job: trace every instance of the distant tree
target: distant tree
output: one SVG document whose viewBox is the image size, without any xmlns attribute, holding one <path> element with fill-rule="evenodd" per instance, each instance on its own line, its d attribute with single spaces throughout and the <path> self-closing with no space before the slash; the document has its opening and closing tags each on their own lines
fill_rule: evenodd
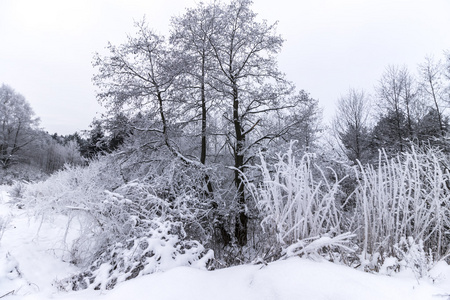
<svg viewBox="0 0 450 300">
<path fill-rule="evenodd" d="M 87 158 L 92 158 L 98 155 L 103 154 L 110 153 L 118 148 L 124 142 L 124 138 L 122 135 L 115 132 L 108 134 L 108 130 L 105 126 L 105 122 L 101 120 L 95 119 L 90 126 L 90 130 L 84 131 L 85 138 L 81 139 L 81 136 L 79 142 L 77 141 L 80 146 L 80 150 L 82 155 Z"/>
<path fill-rule="evenodd" d="M 35 115 L 30 105 L 22 95 L 16 92 L 10 87 L 7 85 L 3 84 L 0 88 L 0 163 L 2 167 L 6 169 L 13 164 L 25 158 L 26 151 L 35 139 L 35 132 L 38 128 L 39 120 Z"/>
<path fill-rule="evenodd" d="M 407 126 L 410 137 L 414 137 L 416 133 L 415 122 L 419 116 L 416 112 L 416 109 L 419 105 L 418 96 L 418 89 L 416 81 L 414 77 L 410 73 L 406 67 L 400 68 L 399 75 L 399 79 L 403 86 L 402 90 L 400 94 L 402 100 L 405 113 L 407 121 Z"/>
<path fill-rule="evenodd" d="M 401 104 L 401 94 L 403 87 L 403 85 L 398 75 L 398 68 L 390 66 L 382 76 L 377 90 L 379 99 L 382 103 L 382 108 L 388 116 L 381 117 L 380 120 L 385 119 L 389 121 L 387 124 L 389 124 L 383 131 L 377 132 L 378 126 L 375 126 L 374 131 L 379 136 L 377 140 L 381 140 L 384 138 L 381 134 L 383 132 L 389 136 L 395 137 L 396 142 L 394 144 L 399 146 L 399 151 L 403 151 L 404 140 L 406 137 L 402 123 L 404 116 Z M 390 131 L 385 132 L 386 128 Z"/>
<path fill-rule="evenodd" d="M 41 170 L 48 174 L 50 174 L 63 168 L 66 164 L 71 165 L 77 165 L 82 164 L 86 161 L 81 156 L 79 146 L 77 142 L 73 140 L 69 141 L 65 144 L 61 144 L 52 137 L 41 132 L 41 136 L 37 142 L 35 142 L 36 147 L 35 154 L 33 158 L 32 164 L 39 166 Z"/>
<path fill-rule="evenodd" d="M 294 140 L 299 141 L 295 146 L 304 151 L 312 152 L 316 146 L 316 142 L 319 138 L 318 134 L 323 130 L 322 125 L 322 110 L 319 106 L 318 100 L 311 98 L 309 94 L 303 90 L 293 97 L 297 97 L 296 106 L 290 109 L 288 113 L 278 118 L 278 122 L 280 122 L 280 129 L 285 130 L 285 132 L 279 136 L 285 141 Z M 279 130 L 274 132 L 281 132 Z"/>
<path fill-rule="evenodd" d="M 64 142 L 64 136 L 60 135 L 57 134 L 57 133 L 53 133 L 55 134 L 50 135 L 53 140 L 59 143 L 63 144 Z"/>
<path fill-rule="evenodd" d="M 417 140 L 422 144 L 424 143 L 433 145 L 437 145 L 443 148 L 445 144 L 442 136 L 448 129 L 449 122 L 448 117 L 440 114 L 437 110 L 433 108 L 429 108 L 429 109 L 425 116 L 419 120 L 418 125 L 418 133 Z"/>
<path fill-rule="evenodd" d="M 445 80 L 444 87 L 445 97 L 448 102 L 450 102 L 450 50 L 449 50 L 445 52 L 445 61 L 443 64 L 444 72 L 443 70 Z"/>
<path fill-rule="evenodd" d="M 76 133 L 66 135 L 61 138 L 63 138 L 63 142 L 61 143 L 65 144 L 70 143 L 68 142 L 74 141 L 80 146 L 81 146 L 85 143 L 85 139 L 83 137 L 82 138 L 78 132 L 74 132 Z"/>
<path fill-rule="evenodd" d="M 444 68 L 440 61 L 436 61 L 431 57 L 426 57 L 425 62 L 419 65 L 420 81 L 420 85 L 423 97 L 430 103 L 429 107 L 434 109 L 430 113 L 436 117 L 438 127 L 442 136 L 445 132 L 444 115 L 445 102 L 448 102 L 450 99 L 446 93 L 445 89 L 444 72 Z M 429 119 L 430 115 L 426 118 Z"/>
<path fill-rule="evenodd" d="M 380 102 L 381 114 L 381 119 L 389 120 L 389 124 L 388 128 L 392 131 L 385 133 L 395 137 L 395 144 L 399 152 L 405 151 L 408 140 L 414 140 L 415 129 L 417 117 L 416 113 L 417 101 L 417 89 L 415 85 L 414 79 L 410 74 L 406 67 L 389 66 L 383 74 L 377 87 L 377 94 Z M 380 133 L 375 134 L 380 137 Z"/>
<path fill-rule="evenodd" d="M 384 149 L 389 156 L 393 156 L 407 149 L 408 142 L 403 138 L 407 137 L 403 134 L 408 131 L 408 123 L 404 113 L 401 111 L 398 113 L 391 111 L 386 114 L 381 116 L 374 126 L 370 139 L 369 149 L 371 150 L 374 157 L 378 157 L 378 149 Z"/>
<path fill-rule="evenodd" d="M 355 162 L 358 160 L 362 162 L 366 160 L 369 150 L 369 127 L 370 105 L 369 100 L 363 90 L 350 89 L 347 94 L 341 97 L 338 101 L 336 113 L 333 122 L 333 128 L 343 147 L 346 154 L 349 159 Z"/>
</svg>

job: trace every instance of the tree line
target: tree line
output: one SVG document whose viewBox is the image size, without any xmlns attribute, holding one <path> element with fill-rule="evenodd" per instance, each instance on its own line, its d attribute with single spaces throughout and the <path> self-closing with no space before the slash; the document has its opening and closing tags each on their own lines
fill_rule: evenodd
<svg viewBox="0 0 450 300">
<path fill-rule="evenodd" d="M 85 164 L 96 155 L 113 151 L 122 142 L 122 137 L 110 137 L 106 138 L 104 129 L 99 121 L 92 121 L 91 130 L 83 133 L 76 133 L 63 136 L 56 133 L 52 135 L 40 128 L 40 120 L 35 114 L 25 97 L 6 84 L 1 84 L 0 89 L 0 183 L 9 183 L 13 180 L 33 180 L 40 179 L 62 168 L 67 164 Z"/>
<path fill-rule="evenodd" d="M 354 162 L 359 161 L 363 163 L 373 162 L 378 156 L 378 149 L 384 149 L 390 157 L 408 150 L 413 145 L 433 147 L 438 147 L 446 152 L 450 150 L 446 141 L 449 128 L 449 117 L 446 111 L 450 102 L 450 54 L 446 54 L 446 62 L 429 57 L 425 58 L 424 62 L 418 65 L 418 71 L 416 76 L 405 66 L 388 65 L 375 87 L 375 92 L 373 96 L 362 90 L 352 89 L 338 100 L 336 113 L 333 123 L 334 132 L 340 143 L 341 148 L 349 160 Z"/>
</svg>

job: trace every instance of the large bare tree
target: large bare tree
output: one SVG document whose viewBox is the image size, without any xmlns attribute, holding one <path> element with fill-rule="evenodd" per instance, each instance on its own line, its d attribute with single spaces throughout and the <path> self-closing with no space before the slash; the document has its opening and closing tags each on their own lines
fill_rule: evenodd
<svg viewBox="0 0 450 300">
<path fill-rule="evenodd" d="M 233 204 L 237 209 L 235 235 L 237 243 L 242 246 L 247 243 L 248 210 L 243 177 L 247 165 L 253 158 L 258 146 L 265 146 L 283 136 L 287 136 L 290 129 L 312 120 L 303 116 L 310 113 L 314 103 L 305 93 L 293 94 L 294 87 L 278 69 L 276 57 L 284 41 L 276 32 L 276 23 L 272 24 L 258 20 L 251 8 L 252 2 L 248 0 L 234 0 L 227 4 L 216 2 L 209 4 L 199 4 L 195 9 L 188 9 L 184 15 L 172 19 L 170 39 L 168 43 L 160 36 L 155 34 L 142 22 L 137 24 L 138 34 L 129 37 L 127 42 L 119 46 L 109 45 L 109 56 L 95 56 L 94 64 L 100 72 L 93 78 L 100 89 L 98 97 L 114 114 L 127 114 L 127 119 L 148 120 L 140 126 L 130 126 L 135 130 L 152 133 L 161 139 L 170 152 L 184 161 L 201 168 L 207 163 L 208 140 L 223 143 L 214 154 L 229 148 L 232 162 L 222 153 L 221 164 L 232 165 L 236 195 Z M 187 143 L 201 144 L 199 159 L 194 159 L 183 152 L 182 144 L 186 142 L 186 137 L 196 137 Z M 202 137 L 197 143 L 197 136 Z"/>
<path fill-rule="evenodd" d="M 248 221 L 244 183 L 242 176 L 251 147 L 263 141 L 273 139 L 273 134 L 258 135 L 258 127 L 263 119 L 272 112 L 294 108 L 296 104 L 287 102 L 286 96 L 292 92 L 292 86 L 285 79 L 283 74 L 278 70 L 275 56 L 281 49 L 283 40 L 276 32 L 276 24 L 269 24 L 265 21 L 258 21 L 255 14 L 251 8 L 252 2 L 248 0 L 235 0 L 228 4 L 218 6 L 212 3 L 215 13 L 213 17 L 217 28 L 217 34 L 211 36 L 209 40 L 219 72 L 215 77 L 216 89 L 222 93 L 226 109 L 224 116 L 233 129 L 227 132 L 227 141 L 234 158 L 234 181 L 238 192 L 237 196 L 239 212 L 236 222 L 235 236 L 239 245 L 245 245 L 247 241 L 247 225 Z"/>
</svg>

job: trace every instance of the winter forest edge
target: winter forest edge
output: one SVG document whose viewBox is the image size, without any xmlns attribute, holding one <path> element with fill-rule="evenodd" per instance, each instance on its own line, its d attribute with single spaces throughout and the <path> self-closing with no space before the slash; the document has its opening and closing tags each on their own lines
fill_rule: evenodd
<svg viewBox="0 0 450 300">
<path fill-rule="evenodd" d="M 371 273 L 391 274 L 407 269 L 418 279 L 425 277 L 436 262 L 448 260 L 450 252 L 450 163 L 449 120 L 446 109 L 450 102 L 450 52 L 440 58 L 427 57 L 412 71 L 403 66 L 387 66 L 372 93 L 352 88 L 338 99 L 336 114 L 329 126 L 324 125 L 318 101 L 306 91 L 300 90 L 277 68 L 277 54 L 282 50 L 283 38 L 277 34 L 276 24 L 258 18 L 250 0 L 234 0 L 228 3 L 201 3 L 170 20 L 170 36 L 164 37 L 152 31 L 145 19 L 135 23 L 136 32 L 120 45 L 107 44 L 107 54 L 96 54 L 93 61 L 98 100 L 107 111 L 101 119 L 94 120 L 89 131 L 63 136 L 48 133 L 39 128 L 39 120 L 24 97 L 5 83 L 0 88 L 0 184 L 7 185 L 13 206 L 27 211 L 31 218 L 51 220 L 56 213 L 67 217 L 67 232 L 77 223 L 78 237 L 64 242 L 59 258 L 78 267 L 80 272 L 58 280 L 56 284 L 59 290 L 110 290 L 123 281 L 181 266 L 211 270 L 246 264 L 266 264 L 296 256 L 328 261 Z M 0 216 L 0 242 L 8 221 Z"/>
</svg>

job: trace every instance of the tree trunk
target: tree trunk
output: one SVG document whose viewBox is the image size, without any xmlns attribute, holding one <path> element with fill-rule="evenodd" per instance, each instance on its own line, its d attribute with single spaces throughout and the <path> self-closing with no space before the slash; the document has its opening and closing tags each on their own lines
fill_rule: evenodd
<svg viewBox="0 0 450 300">
<path fill-rule="evenodd" d="M 234 178 L 237 192 L 238 207 L 239 211 L 236 217 L 235 234 L 236 239 L 239 246 L 243 246 L 247 245 L 248 217 L 246 214 L 245 195 L 244 183 L 241 176 L 241 172 L 243 172 L 244 162 L 244 154 L 245 136 L 243 133 L 241 123 L 239 116 L 239 104 L 237 84 L 233 83 L 233 120 L 235 131 L 236 139 L 235 150 L 234 148 L 235 164 Z"/>
<path fill-rule="evenodd" d="M 206 159 L 206 144 L 207 146 L 206 139 L 207 117 L 206 101 L 205 90 L 205 61 L 204 56 L 203 54 L 202 64 L 201 85 L 201 102 L 202 118 L 201 139 L 201 151 L 200 162 L 205 165 Z"/>
<path fill-rule="evenodd" d="M 397 105 L 395 110 L 396 124 L 396 128 L 399 145 L 399 151 L 400 153 L 403 152 L 403 138 L 402 131 L 401 120 L 402 116 L 400 110 Z M 397 102 L 398 104 L 398 101 Z"/>
<path fill-rule="evenodd" d="M 428 79 L 431 89 L 431 93 L 436 109 L 438 115 L 438 119 L 441 136 L 442 134 L 443 136 L 445 132 L 442 120 L 441 113 L 440 109 L 439 108 L 437 97 L 435 91 L 433 82 L 431 77 L 429 74 Z"/>
<path fill-rule="evenodd" d="M 202 116 L 201 139 L 201 151 L 200 160 L 201 164 L 206 165 L 207 141 L 207 109 L 206 105 L 205 84 L 205 78 L 206 74 L 205 69 L 205 54 L 203 50 L 202 61 L 201 87 L 201 104 Z M 213 188 L 207 173 L 204 177 L 207 188 L 208 195 L 211 195 L 213 192 Z"/>
</svg>

